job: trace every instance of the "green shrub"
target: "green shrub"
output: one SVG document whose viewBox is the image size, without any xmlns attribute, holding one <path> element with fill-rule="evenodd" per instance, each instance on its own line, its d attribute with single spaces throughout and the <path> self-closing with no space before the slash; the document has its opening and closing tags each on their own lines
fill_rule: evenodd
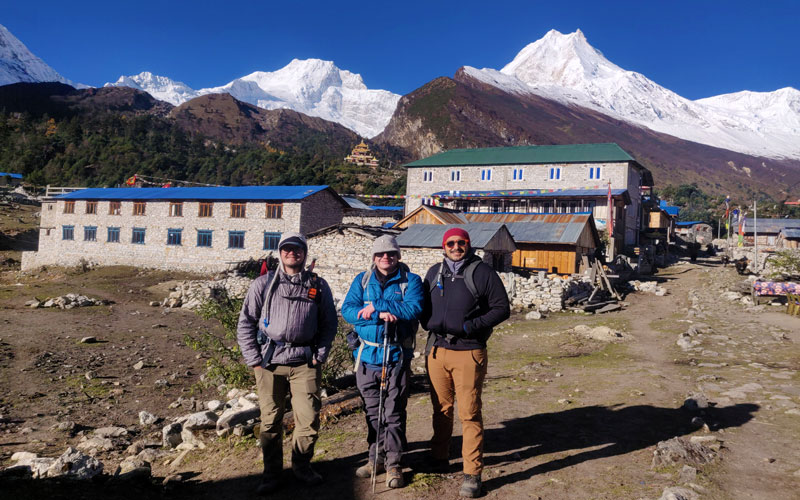
<svg viewBox="0 0 800 500">
<path fill-rule="evenodd" d="M 219 384 L 225 384 L 232 387 L 245 388 L 252 386 L 254 379 L 253 370 L 242 362 L 241 351 L 236 341 L 236 332 L 239 314 L 243 300 L 230 297 L 223 291 L 218 296 L 203 303 L 196 312 L 205 319 L 216 319 L 224 329 L 223 337 L 209 332 L 203 332 L 196 336 L 185 334 L 184 341 L 189 347 L 207 357 L 206 365 L 207 371 L 204 386 L 215 386 Z M 334 380 L 344 374 L 352 366 L 352 355 L 346 343 L 346 333 L 350 326 L 340 318 L 335 338 L 326 363 L 322 367 L 322 385 L 330 387 Z"/>
<path fill-rule="evenodd" d="M 769 275 L 772 278 L 776 278 L 784 275 L 791 277 L 800 276 L 800 251 L 796 250 L 787 249 L 778 251 L 769 257 L 768 256 L 769 262 L 775 271 Z"/>
</svg>

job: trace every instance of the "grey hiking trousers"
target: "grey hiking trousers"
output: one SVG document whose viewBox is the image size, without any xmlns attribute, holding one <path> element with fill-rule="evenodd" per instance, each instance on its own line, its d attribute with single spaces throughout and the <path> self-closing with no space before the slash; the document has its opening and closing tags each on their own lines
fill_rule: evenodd
<svg viewBox="0 0 800 500">
<path fill-rule="evenodd" d="M 387 366 L 387 383 L 384 393 L 384 407 L 382 411 L 383 417 L 381 424 L 381 437 L 377 433 L 381 370 L 379 366 L 361 364 L 356 374 L 356 382 L 365 406 L 365 416 L 368 428 L 369 462 L 374 463 L 384 462 L 386 468 L 399 467 L 402 455 L 407 445 L 406 436 L 406 408 L 409 392 L 410 366 L 409 362 L 391 364 Z"/>
</svg>

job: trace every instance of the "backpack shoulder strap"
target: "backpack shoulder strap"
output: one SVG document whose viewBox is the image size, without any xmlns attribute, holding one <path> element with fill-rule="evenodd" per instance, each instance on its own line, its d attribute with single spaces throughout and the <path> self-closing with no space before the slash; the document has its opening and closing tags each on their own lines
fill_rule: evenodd
<svg viewBox="0 0 800 500">
<path fill-rule="evenodd" d="M 439 266 L 439 268 L 436 274 L 436 280 L 429 283 L 429 291 L 433 291 L 436 288 L 443 290 L 442 280 L 444 268 L 444 261 L 442 261 Z"/>
<path fill-rule="evenodd" d="M 268 324 L 269 313 L 269 309 L 272 297 L 274 291 L 277 287 L 278 280 L 277 278 L 278 274 L 278 270 L 272 270 L 272 275 L 269 279 L 266 289 L 265 287 L 266 293 L 262 308 L 262 316 Z"/>
<path fill-rule="evenodd" d="M 474 260 L 468 264 L 464 271 L 465 285 L 476 300 L 478 299 L 479 293 L 475 284 L 474 279 L 475 269 L 483 262 L 480 260 Z"/>
</svg>

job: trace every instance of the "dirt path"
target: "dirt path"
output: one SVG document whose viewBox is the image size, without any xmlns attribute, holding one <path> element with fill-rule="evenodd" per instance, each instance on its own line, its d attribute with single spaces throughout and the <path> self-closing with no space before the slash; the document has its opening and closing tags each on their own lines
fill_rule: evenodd
<svg viewBox="0 0 800 500">
<path fill-rule="evenodd" d="M 496 330 L 489 344 L 489 372 L 484 390 L 487 498 L 537 498 L 562 500 L 578 498 L 659 498 L 665 487 L 681 484 L 679 467 L 651 468 L 654 445 L 676 436 L 715 436 L 723 443 L 718 461 L 699 468 L 693 486 L 706 499 L 794 499 L 800 485 L 800 384 L 800 318 L 790 318 L 775 307 L 753 313 L 747 305 L 720 299 L 721 293 L 740 279 L 733 270 L 703 262 L 678 264 L 656 276 L 670 292 L 664 297 L 642 294 L 630 295 L 624 311 L 596 317 L 561 312 L 541 321 L 526 321 L 517 315 Z M 202 372 L 202 361 L 180 341 L 182 334 L 213 326 L 186 312 L 166 313 L 143 305 L 152 298 L 143 290 L 167 276 L 144 275 L 113 286 L 113 279 L 88 278 L 79 285 L 119 302 L 107 312 L 26 310 L 21 306 L 35 288 L 32 282 L 16 288 L 8 277 L 0 291 L 3 318 L 0 322 L 0 413 L 8 420 L 0 437 L 2 458 L 22 448 L 54 457 L 77 440 L 48 429 L 56 421 L 70 418 L 87 427 L 115 424 L 137 429 L 136 415 L 141 408 L 171 417 L 189 412 L 185 409 L 166 409 L 170 402 L 187 393 Z M 83 485 L 19 482 L 0 484 L 16 493 L 53 498 L 99 498 L 113 492 L 120 497 L 211 498 L 252 498 L 261 465 L 253 438 L 206 438 L 207 450 L 192 451 L 175 470 L 164 464 L 176 454 L 166 454 L 152 466 L 155 477 L 184 471 L 186 480 L 163 487 L 160 483 Z M 369 481 L 354 479 L 351 472 L 366 459 L 364 415 L 356 413 L 324 427 L 317 448 L 316 466 L 328 479 L 324 486 L 308 489 L 295 484 L 287 471 L 287 488 L 273 498 L 372 498 Z M 423 375 L 417 375 L 409 408 L 406 489 L 387 490 L 379 476 L 379 498 L 458 498 L 460 459 L 454 459 L 450 475 L 426 474 L 421 466 L 430 432 L 430 403 Z M 83 376 L 87 366 L 98 374 L 97 391 L 112 390 L 118 381 L 125 395 L 81 400 L 79 390 L 64 388 L 63 377 Z M 601 342 L 567 332 L 577 324 L 611 327 L 623 333 L 622 342 Z M 708 409 L 693 411 L 681 408 L 687 395 L 703 393 L 711 403 Z M 109 342 L 88 350 L 66 340 L 83 335 L 97 335 Z M 685 351 L 675 343 L 692 325 L 701 332 L 689 338 L 697 343 Z M 152 360 L 152 366 L 137 375 L 129 367 L 141 357 Z M 174 375 L 169 386 L 154 392 L 153 380 Z M 456 425 L 452 456 L 460 457 L 460 428 Z M 69 288 L 82 278 L 65 276 L 58 286 Z M 125 456 L 117 451 L 104 458 L 111 464 Z M 220 398 L 207 389 L 197 400 Z M 705 430 L 691 420 L 698 417 L 708 426 Z M 64 407 L 63 398 L 74 398 Z"/>
</svg>

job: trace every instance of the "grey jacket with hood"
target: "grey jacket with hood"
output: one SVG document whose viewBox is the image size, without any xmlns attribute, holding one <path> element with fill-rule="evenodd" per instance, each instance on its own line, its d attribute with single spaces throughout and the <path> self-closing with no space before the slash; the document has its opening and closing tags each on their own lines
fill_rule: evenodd
<svg viewBox="0 0 800 500">
<path fill-rule="evenodd" d="M 319 299 L 309 298 L 309 290 L 311 286 L 311 273 L 305 270 L 295 275 L 287 275 L 279 264 L 279 269 L 268 273 L 254 280 L 249 289 L 240 312 L 237 330 L 237 339 L 246 364 L 250 366 L 285 365 L 311 361 L 309 355 L 321 363 L 325 363 L 338 326 L 338 319 L 330 287 L 324 279 L 317 277 Z M 270 360 L 264 359 L 269 346 L 267 342 L 259 343 L 259 335 L 264 342 L 268 338 L 277 344 Z M 273 288 L 268 312 L 264 302 L 269 291 L 269 287 Z M 269 321 L 266 326 L 263 321 L 267 316 Z M 278 281 L 273 284 L 273 277 Z"/>
</svg>

